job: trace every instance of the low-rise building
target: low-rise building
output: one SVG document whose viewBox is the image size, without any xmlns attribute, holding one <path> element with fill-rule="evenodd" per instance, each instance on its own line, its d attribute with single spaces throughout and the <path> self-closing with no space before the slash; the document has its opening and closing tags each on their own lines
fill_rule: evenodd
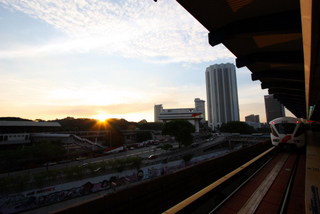
<svg viewBox="0 0 320 214">
<path fill-rule="evenodd" d="M 188 120 L 189 122 L 195 126 L 196 132 L 199 132 L 199 125 L 201 120 L 203 119 L 203 115 L 201 111 L 198 111 L 194 108 L 180 108 L 178 109 L 163 109 L 161 113 L 159 114 L 158 118 L 164 122 L 168 122 L 172 120 L 179 119 Z"/>
</svg>

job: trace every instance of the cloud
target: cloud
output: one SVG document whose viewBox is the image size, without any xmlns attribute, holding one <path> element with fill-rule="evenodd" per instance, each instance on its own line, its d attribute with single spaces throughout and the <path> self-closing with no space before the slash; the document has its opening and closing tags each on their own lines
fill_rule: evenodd
<svg viewBox="0 0 320 214">
<path fill-rule="evenodd" d="M 129 58 L 133 58 L 162 63 L 175 62 L 194 62 L 213 61 L 220 58 L 230 58 L 234 56 L 224 46 L 217 46 L 213 48 L 208 44 L 207 37 L 208 31 L 183 8 L 176 1 L 160 1 L 156 3 L 152 1 L 107 1 L 66 1 L 30 0 L 26 1 L 12 0 L 8 1 L 2 0 L 2 5 L 13 10 L 20 11 L 49 24 L 67 35 L 65 38 L 56 38 L 50 41 L 46 44 L 33 45 L 23 49 L 3 50 L 0 53 L 0 57 L 4 58 L 13 57 L 30 56 L 47 54 L 101 52 L 109 54 L 117 54 Z M 160 57 L 165 57 L 165 59 L 157 59 Z"/>
</svg>

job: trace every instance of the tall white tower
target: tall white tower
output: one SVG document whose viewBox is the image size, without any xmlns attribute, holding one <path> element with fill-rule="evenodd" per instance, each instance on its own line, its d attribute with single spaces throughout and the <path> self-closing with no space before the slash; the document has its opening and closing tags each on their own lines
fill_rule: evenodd
<svg viewBox="0 0 320 214">
<path fill-rule="evenodd" d="M 224 64 L 218 64 L 212 65 L 206 69 L 205 75 L 206 79 L 207 104 L 208 122 L 208 126 L 213 129 L 220 127 L 224 123 L 232 121 L 239 121 L 239 109 L 237 89 L 237 83 L 236 78 L 235 65 L 230 63 Z"/>
<path fill-rule="evenodd" d="M 160 105 L 154 105 L 154 122 L 162 122 L 162 120 L 159 120 L 158 117 L 159 115 L 163 110 L 162 104 L 158 104 Z"/>
<path fill-rule="evenodd" d="M 200 98 L 195 98 L 194 103 L 195 101 L 195 109 L 198 111 L 202 112 L 203 116 L 203 119 L 201 121 L 203 124 L 206 120 L 205 113 L 205 102 L 204 100 L 200 100 Z"/>
</svg>

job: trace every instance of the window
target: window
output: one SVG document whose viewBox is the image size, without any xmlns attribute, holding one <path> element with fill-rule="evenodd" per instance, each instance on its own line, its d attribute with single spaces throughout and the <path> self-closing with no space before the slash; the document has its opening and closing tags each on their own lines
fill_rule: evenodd
<svg viewBox="0 0 320 214">
<path fill-rule="evenodd" d="M 281 123 L 279 124 L 275 124 L 275 128 L 276 128 L 279 134 L 293 134 L 294 130 L 295 130 L 296 124 L 294 123 Z"/>
<path fill-rule="evenodd" d="M 270 125 L 271 130 L 271 134 L 277 137 L 279 137 L 275 130 L 274 129 L 272 125 Z"/>
<path fill-rule="evenodd" d="M 301 123 L 297 131 L 294 136 L 295 137 L 297 137 L 303 134 L 305 134 L 306 130 L 306 125 L 303 123 Z"/>
</svg>

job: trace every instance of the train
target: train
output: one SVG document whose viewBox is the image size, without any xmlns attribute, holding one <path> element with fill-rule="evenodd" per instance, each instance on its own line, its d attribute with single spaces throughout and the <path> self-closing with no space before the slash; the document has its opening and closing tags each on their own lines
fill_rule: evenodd
<svg viewBox="0 0 320 214">
<path fill-rule="evenodd" d="M 271 141 L 273 145 L 280 148 L 281 149 L 289 149 L 302 148 L 306 145 L 307 125 L 306 120 L 301 118 L 285 117 L 279 117 L 269 122 L 271 131 Z"/>
</svg>

